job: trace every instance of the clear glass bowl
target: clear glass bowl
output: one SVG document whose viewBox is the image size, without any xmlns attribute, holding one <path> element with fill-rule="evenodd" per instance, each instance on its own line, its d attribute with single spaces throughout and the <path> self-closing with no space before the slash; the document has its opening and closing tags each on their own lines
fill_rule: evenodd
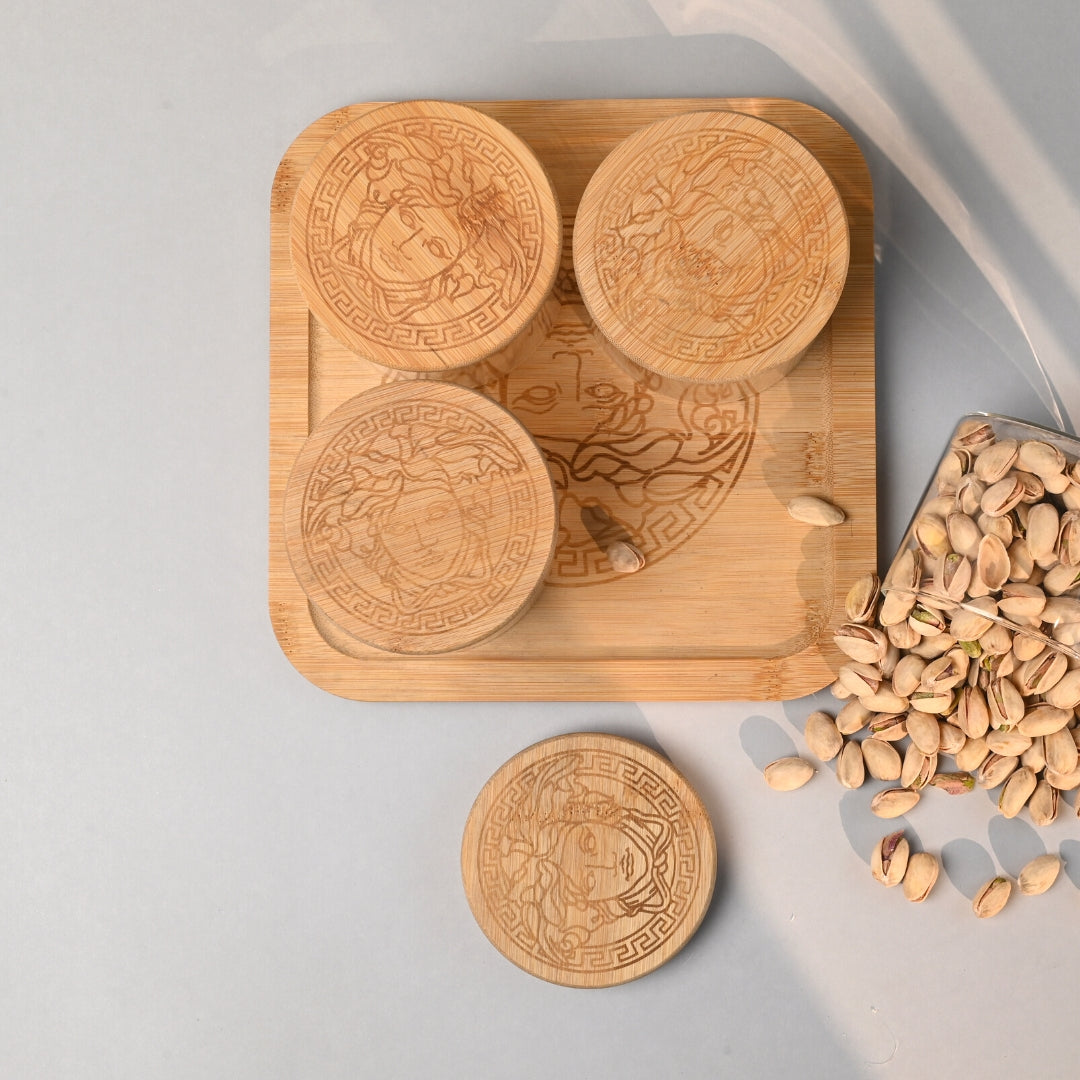
<svg viewBox="0 0 1080 1080">
<path fill-rule="evenodd" d="M 882 585 L 883 594 L 915 595 L 914 618 L 943 619 L 948 634 L 956 611 L 976 612 L 1014 632 L 1036 639 L 1070 658 L 1070 667 L 1080 663 L 1080 491 L 1080 439 L 1027 422 L 996 414 L 974 413 L 960 418 L 915 511 Z M 1039 601 L 1031 586 L 1037 586 L 1047 596 L 1044 609 L 1036 611 Z M 964 585 L 970 567 L 970 584 Z"/>
</svg>

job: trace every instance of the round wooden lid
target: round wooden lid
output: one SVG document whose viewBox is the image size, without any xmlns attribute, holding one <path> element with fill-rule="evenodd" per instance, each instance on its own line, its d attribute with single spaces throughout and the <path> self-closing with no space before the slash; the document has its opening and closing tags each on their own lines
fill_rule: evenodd
<svg viewBox="0 0 1080 1080">
<path fill-rule="evenodd" d="M 704 111 L 672 116 L 641 129 L 614 149 L 592 177 L 581 201 L 574 227 L 574 262 L 579 290 L 598 328 L 623 354 L 657 374 L 697 382 L 733 381 L 760 373 L 800 355 L 828 321 L 843 288 L 848 268 L 849 240 L 844 206 L 826 171 L 800 142 L 769 123 L 736 112 Z"/>
<path fill-rule="evenodd" d="M 445 101 L 413 101 L 378 107 L 340 129 L 323 147 L 298 186 L 291 218 L 291 254 L 296 277 L 311 310 L 337 339 L 368 360 L 396 369 L 434 373 L 474 363 L 507 346 L 532 318 L 553 286 L 561 254 L 562 222 L 555 191 L 534 153 L 516 136 L 484 113 Z"/>
<path fill-rule="evenodd" d="M 482 930 L 501 953 L 530 974 L 567 986 L 595 988 L 616 985 L 649 973 L 672 957 L 696 931 L 709 905 L 716 876 L 716 846 L 711 824 L 700 798 L 666 759 L 639 743 L 605 734 L 571 734 L 540 742 L 510 759 L 483 787 L 468 817 L 462 845 L 462 874 L 469 905 Z"/>
<path fill-rule="evenodd" d="M 286 487 L 284 518 L 287 549 L 295 573 L 308 598 L 332 621 L 363 642 L 388 651 L 413 654 L 440 653 L 473 644 L 509 626 L 525 611 L 540 589 L 556 543 L 557 516 L 553 485 L 540 450 L 522 426 L 505 409 L 474 391 L 447 383 L 413 380 L 391 384 L 353 397 L 325 418 L 305 442 Z"/>
</svg>

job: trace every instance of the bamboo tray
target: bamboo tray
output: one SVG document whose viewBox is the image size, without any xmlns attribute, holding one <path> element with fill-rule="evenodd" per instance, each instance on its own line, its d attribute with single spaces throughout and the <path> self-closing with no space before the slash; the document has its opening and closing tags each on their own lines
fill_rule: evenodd
<svg viewBox="0 0 1080 1080">
<path fill-rule="evenodd" d="M 293 274 L 289 253 L 289 216 L 298 181 L 327 138 L 375 104 L 354 105 L 328 114 L 301 132 L 280 163 L 270 197 L 270 614 L 282 650 L 303 676 L 332 693 L 359 700 L 785 700 L 813 692 L 831 681 L 840 659 L 830 632 L 843 618 L 843 597 L 856 575 L 876 566 L 873 208 L 869 171 L 852 138 L 829 117 L 802 103 L 770 99 L 471 102 L 518 134 L 546 165 L 558 193 L 564 217 L 564 256 L 555 291 L 561 307 L 554 326 L 534 356 L 484 389 L 518 416 L 544 449 L 561 497 L 559 544 L 546 586 L 527 616 L 504 634 L 455 654 L 421 657 L 383 653 L 344 634 L 309 604 L 291 568 L 285 548 L 282 508 L 288 474 L 312 427 L 342 402 L 386 378 L 333 339 L 307 308 Z M 844 202 L 851 239 L 849 277 L 832 318 L 795 370 L 761 393 L 692 388 L 677 398 L 630 377 L 601 347 L 576 290 L 570 254 L 574 215 L 589 176 L 620 141 L 653 120 L 694 109 L 732 109 L 772 122 L 803 142 L 828 171 Z M 846 510 L 847 521 L 834 529 L 814 529 L 790 520 L 784 504 L 797 494 L 818 494 Z M 621 534 L 632 537 L 649 560 L 637 575 L 614 575 L 599 542 Z"/>
</svg>

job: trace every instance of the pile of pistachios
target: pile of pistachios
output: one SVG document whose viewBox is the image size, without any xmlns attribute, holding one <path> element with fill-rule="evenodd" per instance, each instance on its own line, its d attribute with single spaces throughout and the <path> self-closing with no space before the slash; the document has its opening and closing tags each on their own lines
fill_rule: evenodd
<svg viewBox="0 0 1080 1080">
<path fill-rule="evenodd" d="M 882 583 L 871 573 L 857 580 L 846 598 L 846 621 L 835 633 L 836 644 L 848 658 L 831 690 L 844 703 L 835 717 L 821 711 L 808 718 L 805 735 L 810 751 L 824 762 L 837 758 L 837 777 L 844 787 L 858 788 L 867 776 L 900 783 L 875 794 L 870 810 L 886 819 L 911 812 L 928 786 L 957 796 L 976 788 L 999 789 L 998 812 L 1011 819 L 1025 810 L 1035 826 L 1047 826 L 1059 815 L 1060 793 L 1080 787 L 1080 528 L 1080 466 L 1048 441 L 998 437 L 991 422 L 971 418 L 957 429 L 937 474 L 933 491 L 918 513 L 905 544 Z M 910 871 L 903 833 L 887 836 L 874 856 L 877 870 L 896 884 Z M 984 917 L 1000 910 L 1012 889 L 1008 878 L 994 878 L 975 899 L 975 912 Z M 765 775 L 773 787 L 800 786 L 807 778 L 789 758 L 771 765 Z M 925 896 L 937 874 L 920 858 L 911 900 Z M 1058 856 L 1049 856 L 1032 871 L 1042 884 Z"/>
</svg>

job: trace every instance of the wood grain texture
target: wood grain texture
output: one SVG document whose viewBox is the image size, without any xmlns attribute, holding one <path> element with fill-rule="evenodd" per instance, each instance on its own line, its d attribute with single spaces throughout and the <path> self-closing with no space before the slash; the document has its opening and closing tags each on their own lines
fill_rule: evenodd
<svg viewBox="0 0 1080 1080">
<path fill-rule="evenodd" d="M 335 337 L 367 360 L 407 372 L 438 373 L 489 359 L 507 349 L 540 312 L 552 287 L 561 252 L 561 217 L 555 192 L 539 161 L 523 142 L 491 117 L 456 103 L 414 100 L 385 106 L 356 117 L 329 138 L 302 177 L 292 204 L 291 241 L 293 267 L 308 304 Z"/>
<path fill-rule="evenodd" d="M 776 126 L 745 114 L 708 110 L 662 119 L 635 133 L 605 159 L 588 184 L 577 213 L 573 237 L 574 266 L 583 300 L 598 329 L 620 352 L 648 370 L 668 378 L 708 383 L 753 379 L 756 390 L 764 389 L 789 371 L 830 318 L 845 282 L 849 259 L 849 239 L 843 204 L 826 171 L 803 145 Z"/>
<path fill-rule="evenodd" d="M 306 594 L 325 616 L 364 643 L 396 653 L 429 655 L 473 645 L 511 626 L 536 598 L 551 560 L 556 537 L 556 505 L 551 479 L 539 448 L 513 416 L 481 394 L 452 384 L 414 381 L 369 390 L 347 401 L 322 421 L 305 444 L 286 487 L 284 523 L 289 560 Z"/>
<path fill-rule="evenodd" d="M 282 516 L 286 481 L 310 431 L 331 411 L 358 392 L 384 384 L 387 374 L 338 343 L 308 307 L 292 272 L 288 221 L 297 184 L 326 141 L 372 105 L 349 106 L 315 122 L 293 143 L 279 167 L 271 194 L 270 461 L 270 612 L 282 650 L 299 671 L 325 690 L 361 700 L 784 700 L 826 686 L 841 661 L 830 634 L 843 619 L 843 596 L 857 575 L 876 566 L 873 208 L 869 173 L 854 141 L 834 120 L 801 103 L 763 99 L 473 102 L 519 135 L 541 159 L 558 192 L 568 238 L 585 184 L 609 152 L 636 130 L 660 118 L 703 109 L 724 109 L 758 116 L 797 137 L 828 172 L 845 206 L 851 243 L 849 274 L 833 315 L 793 372 L 761 394 L 736 386 L 692 389 L 677 397 L 627 375 L 607 354 L 578 294 L 568 243 L 556 281 L 557 319 L 534 355 L 484 388 L 523 422 L 548 457 L 559 501 L 559 541 L 544 588 L 526 616 L 505 633 L 466 650 L 431 658 L 400 656 L 359 645 L 311 607 L 287 559 Z M 835 529 L 815 529 L 790 520 L 785 503 L 800 494 L 816 494 L 845 509 L 847 520 Z M 646 555 L 646 567 L 635 575 L 613 575 L 599 542 L 614 535 L 630 538 Z"/>
<path fill-rule="evenodd" d="M 637 742 L 601 734 L 573 734 L 550 739 L 530 747 L 507 762 L 482 789 L 466 821 L 461 856 L 464 889 L 474 915 L 483 932 L 503 955 L 534 976 L 566 986 L 597 989 L 625 982 L 655 970 L 686 944 L 708 910 L 716 877 L 716 847 L 711 822 L 697 794 L 667 760 Z"/>
</svg>

